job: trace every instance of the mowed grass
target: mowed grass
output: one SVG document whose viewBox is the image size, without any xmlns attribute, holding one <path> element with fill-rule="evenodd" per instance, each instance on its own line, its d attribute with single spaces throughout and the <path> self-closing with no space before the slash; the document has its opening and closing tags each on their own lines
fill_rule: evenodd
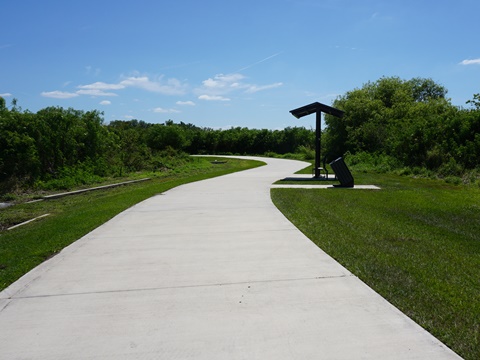
<svg viewBox="0 0 480 360">
<path fill-rule="evenodd" d="M 0 223 L 4 229 L 0 233 L 0 290 L 5 288 L 36 266 L 57 253 L 70 244 L 126 209 L 150 197 L 186 183 L 205 179 L 259 166 L 264 163 L 252 161 L 232 159 L 220 164 L 211 164 L 214 158 L 197 158 L 184 167 L 169 175 L 156 177 L 149 181 L 128 185 L 106 190 L 99 190 L 57 199 L 27 204 L 21 204 L 0 210 Z M 7 227 L 47 213 L 51 215 L 12 230 L 4 230 Z"/>
<path fill-rule="evenodd" d="M 374 184 L 380 186 L 382 190 L 331 189 L 327 190 L 272 189 L 272 198 L 276 206 L 303 232 L 316 244 L 406 314 L 467 360 L 480 358 L 480 189 L 476 186 L 452 186 L 437 180 L 415 179 L 390 175 L 354 174 L 356 184 Z"/>
</svg>

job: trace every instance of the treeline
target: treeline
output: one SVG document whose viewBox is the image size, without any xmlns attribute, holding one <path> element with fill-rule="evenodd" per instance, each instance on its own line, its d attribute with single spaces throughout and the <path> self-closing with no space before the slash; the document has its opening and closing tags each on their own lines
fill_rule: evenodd
<svg viewBox="0 0 480 360">
<path fill-rule="evenodd" d="M 344 111 L 346 115 L 341 119 L 326 115 L 327 126 L 324 137 L 327 149 L 334 154 L 352 154 L 357 158 L 383 159 L 393 167 L 423 168 L 444 176 L 458 176 L 468 170 L 479 168 L 480 154 L 480 94 L 474 95 L 467 108 L 453 106 L 447 96 L 447 89 L 430 79 L 416 78 L 407 81 L 396 77 L 385 77 L 374 82 L 370 82 L 341 96 L 334 101 L 333 106 Z"/>
<path fill-rule="evenodd" d="M 140 120 L 104 122 L 100 112 L 49 107 L 34 113 L 18 108 L 15 100 L 7 107 L 4 99 L 0 98 L 0 193 L 13 186 L 31 185 L 66 177 L 94 177 L 122 176 L 130 172 L 142 170 L 163 171 L 175 167 L 172 158 L 188 160 L 187 154 L 210 154 L 271 155 L 303 152 L 307 159 L 312 157 L 315 135 L 313 130 L 300 127 L 289 127 L 283 130 L 251 129 L 237 127 L 225 130 L 198 127 L 194 125 L 169 121 L 163 124 L 151 124 Z M 376 162 L 387 171 L 396 168 L 425 169 L 444 176 L 458 176 L 473 168 L 479 174 L 480 144 L 480 94 L 474 95 L 468 108 L 454 107 L 447 97 L 447 90 L 430 79 L 416 78 L 407 81 L 396 77 L 384 77 L 374 82 L 370 82 L 337 98 L 332 105 L 344 111 L 346 115 L 342 119 L 326 115 L 325 120 L 327 126 L 322 135 L 322 156 L 327 153 L 330 160 L 343 155 L 352 162 Z"/>
<path fill-rule="evenodd" d="M 0 98 L 0 183 L 9 183 L 33 185 L 37 181 L 46 181 L 64 176 L 81 173 L 85 176 L 121 176 L 129 172 L 143 170 L 161 171 L 171 168 L 170 160 L 182 153 L 199 154 L 267 154 L 272 152 L 280 154 L 294 152 L 300 147 L 309 147 L 313 142 L 314 132 L 301 127 L 287 128 L 283 130 L 253 130 L 238 127 L 225 130 L 216 130 L 183 123 L 177 124 L 171 121 L 161 124 L 152 124 L 137 120 L 125 121 L 114 121 L 105 125 L 101 113 L 97 111 L 82 111 L 57 107 L 49 107 L 33 113 L 19 109 L 14 100 L 12 108 L 8 109 L 3 98 Z"/>
</svg>

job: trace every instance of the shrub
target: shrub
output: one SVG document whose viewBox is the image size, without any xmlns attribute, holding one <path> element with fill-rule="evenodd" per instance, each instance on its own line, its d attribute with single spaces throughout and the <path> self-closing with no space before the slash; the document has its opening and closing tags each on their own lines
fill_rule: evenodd
<svg viewBox="0 0 480 360">
<path fill-rule="evenodd" d="M 441 165 L 438 171 L 440 175 L 445 177 L 452 176 L 458 176 L 462 174 L 462 167 L 459 165 L 457 163 L 453 157 L 450 157 L 449 160 Z"/>
<path fill-rule="evenodd" d="M 366 152 L 360 152 L 355 154 L 345 153 L 345 161 L 351 166 L 353 170 L 365 172 L 368 171 L 373 171 L 379 173 L 384 173 L 392 171 L 400 167 L 399 161 L 396 159 L 388 155 L 375 153 L 373 154 Z"/>
<path fill-rule="evenodd" d="M 444 179 L 444 180 L 446 183 L 456 185 L 460 185 L 462 183 L 462 179 L 460 177 L 454 176 L 449 176 Z"/>
<path fill-rule="evenodd" d="M 301 145 L 297 150 L 297 154 L 298 153 L 303 156 L 301 157 L 305 160 L 311 160 L 315 159 L 315 150 L 310 147 L 305 146 Z"/>
</svg>

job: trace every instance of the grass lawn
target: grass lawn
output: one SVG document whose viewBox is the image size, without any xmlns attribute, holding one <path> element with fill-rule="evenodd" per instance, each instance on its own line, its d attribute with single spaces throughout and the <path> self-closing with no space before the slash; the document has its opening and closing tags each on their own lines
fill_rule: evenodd
<svg viewBox="0 0 480 360">
<path fill-rule="evenodd" d="M 324 190 L 289 189 L 272 189 L 272 198 L 276 206 L 303 232 L 316 244 L 393 304 L 466 359 L 480 359 L 480 187 L 453 186 L 437 180 L 416 179 L 392 175 L 354 174 L 356 184 L 373 184 L 382 187 L 381 191 L 336 189 Z"/>
<path fill-rule="evenodd" d="M 165 176 L 158 174 L 148 181 L 105 190 L 99 190 L 52 200 L 30 203 L 24 203 L 0 210 L 0 224 L 3 229 L 0 233 L 0 290 L 5 288 L 36 266 L 124 210 L 143 200 L 182 184 L 260 166 L 261 162 L 233 159 L 221 159 L 222 163 L 213 165 L 214 158 L 196 158 L 183 167 Z M 10 226 L 36 217 L 47 213 L 51 215 L 12 230 L 4 230 Z"/>
</svg>

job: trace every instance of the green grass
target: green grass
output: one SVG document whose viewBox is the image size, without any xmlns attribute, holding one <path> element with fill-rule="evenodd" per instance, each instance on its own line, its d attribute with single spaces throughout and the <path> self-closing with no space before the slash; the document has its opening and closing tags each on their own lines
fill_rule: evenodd
<svg viewBox="0 0 480 360">
<path fill-rule="evenodd" d="M 143 200 L 179 185 L 252 168 L 263 164 L 259 162 L 234 159 L 228 159 L 227 163 L 211 165 L 214 158 L 196 158 L 182 168 L 176 169 L 175 173 L 164 176 L 154 177 L 151 181 L 128 185 L 106 190 L 99 190 L 52 200 L 33 203 L 24 203 L 0 210 L 0 223 L 3 229 L 0 233 L 0 290 L 5 288 L 36 266 L 57 253 L 64 248 L 124 210 Z M 49 216 L 12 230 L 5 230 L 7 227 L 41 215 L 49 212 Z"/>
<path fill-rule="evenodd" d="M 466 359 L 480 359 L 480 189 L 476 186 L 454 186 L 438 180 L 416 179 L 394 175 L 354 174 L 356 184 L 374 184 L 382 187 L 380 191 L 369 191 L 337 189 L 328 190 L 272 189 L 272 198 L 277 207 L 303 232 L 316 244 L 384 297 Z"/>
</svg>

